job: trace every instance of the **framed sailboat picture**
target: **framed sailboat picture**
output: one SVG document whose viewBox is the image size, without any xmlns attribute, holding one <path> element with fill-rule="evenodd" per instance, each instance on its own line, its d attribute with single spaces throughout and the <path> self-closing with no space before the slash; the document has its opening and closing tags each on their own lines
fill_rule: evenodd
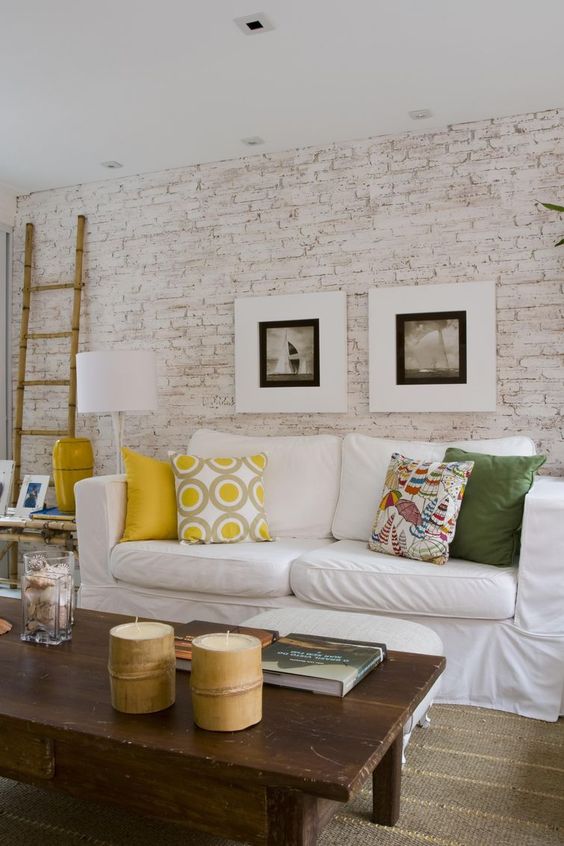
<svg viewBox="0 0 564 846">
<path fill-rule="evenodd" d="M 289 413 L 298 412 L 342 412 L 347 410 L 347 372 L 346 295 L 341 291 L 239 298 L 235 300 L 235 395 L 237 412 Z"/>
<path fill-rule="evenodd" d="M 268 321 L 259 322 L 259 348 L 260 388 L 299 387 L 318 387 L 320 382 L 319 341 L 319 318 L 315 319 Z"/>
</svg>

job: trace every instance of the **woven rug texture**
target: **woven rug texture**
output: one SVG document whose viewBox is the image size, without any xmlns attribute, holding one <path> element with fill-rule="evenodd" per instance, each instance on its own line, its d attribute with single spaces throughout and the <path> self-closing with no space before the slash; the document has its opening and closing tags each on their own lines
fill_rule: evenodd
<svg viewBox="0 0 564 846">
<path fill-rule="evenodd" d="M 319 838 L 319 846 L 498 846 L 556 846 L 564 843 L 564 718 L 557 723 L 548 723 L 481 708 L 435 705 L 431 713 L 431 727 L 414 731 L 403 773 L 402 806 L 399 822 L 393 829 L 371 824 L 371 783 L 338 812 Z M 234 842 L 190 831 L 179 825 L 137 817 L 102 805 L 79 801 L 60 794 L 0 778 L 0 846 L 182 846 L 235 846 Z"/>
</svg>

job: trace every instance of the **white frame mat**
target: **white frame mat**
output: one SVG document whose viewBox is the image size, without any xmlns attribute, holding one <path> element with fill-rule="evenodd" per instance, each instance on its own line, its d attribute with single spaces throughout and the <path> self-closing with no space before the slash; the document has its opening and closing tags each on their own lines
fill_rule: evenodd
<svg viewBox="0 0 564 846">
<path fill-rule="evenodd" d="M 241 298 L 235 300 L 235 387 L 237 412 L 293 413 L 298 412 L 346 412 L 348 407 L 347 379 L 346 294 L 341 291 L 334 292 Z M 319 341 L 320 383 L 318 387 L 260 387 L 259 358 L 259 323 L 271 321 L 309 319 L 319 319 Z"/>
<path fill-rule="evenodd" d="M 369 290 L 369 360 L 370 412 L 439 412 L 496 411 L 496 311 L 494 282 L 478 282 L 378 288 Z M 397 385 L 396 380 L 396 314 L 453 311 L 466 311 L 467 382 L 462 384 Z"/>
<path fill-rule="evenodd" d="M 24 476 L 22 481 L 18 499 L 14 514 L 17 517 L 27 518 L 33 512 L 43 509 L 50 479 L 50 475 L 33 475 L 29 474 Z M 29 491 L 29 487 L 31 484 L 39 486 L 35 503 L 31 506 L 26 507 L 25 504 Z"/>
</svg>

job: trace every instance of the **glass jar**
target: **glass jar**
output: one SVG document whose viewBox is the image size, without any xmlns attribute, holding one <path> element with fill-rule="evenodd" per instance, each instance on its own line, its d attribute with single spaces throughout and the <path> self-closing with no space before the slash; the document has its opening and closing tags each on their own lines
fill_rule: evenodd
<svg viewBox="0 0 564 846">
<path fill-rule="evenodd" d="M 24 553 L 24 571 L 21 582 L 23 625 L 21 640 L 50 645 L 56 645 L 71 639 L 72 633 L 74 595 L 74 553 L 70 551 L 52 553 Z"/>
</svg>

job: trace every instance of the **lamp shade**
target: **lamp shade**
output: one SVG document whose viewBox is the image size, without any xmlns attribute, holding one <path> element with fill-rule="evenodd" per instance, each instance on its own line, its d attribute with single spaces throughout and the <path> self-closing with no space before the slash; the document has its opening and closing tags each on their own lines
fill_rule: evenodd
<svg viewBox="0 0 564 846">
<path fill-rule="evenodd" d="M 76 357 L 77 373 L 77 412 L 84 413 L 140 412 L 157 409 L 156 375 L 156 361 L 154 352 L 149 350 L 109 350 L 78 353 Z"/>
</svg>

